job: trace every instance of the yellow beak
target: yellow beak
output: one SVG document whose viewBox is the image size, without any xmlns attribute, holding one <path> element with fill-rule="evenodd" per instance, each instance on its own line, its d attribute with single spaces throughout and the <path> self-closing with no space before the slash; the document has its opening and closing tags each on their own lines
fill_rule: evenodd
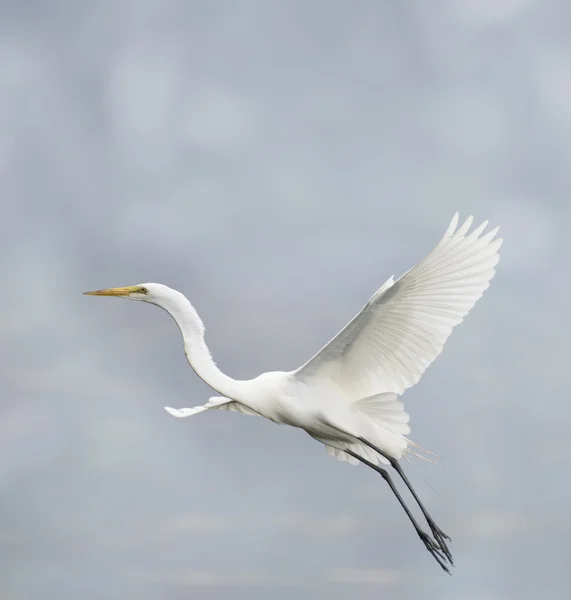
<svg viewBox="0 0 571 600">
<path fill-rule="evenodd" d="M 108 296 L 123 297 L 128 296 L 138 291 L 140 286 L 129 286 L 127 287 L 121 287 L 91 291 L 85 292 L 84 295 L 101 296 Z"/>
</svg>

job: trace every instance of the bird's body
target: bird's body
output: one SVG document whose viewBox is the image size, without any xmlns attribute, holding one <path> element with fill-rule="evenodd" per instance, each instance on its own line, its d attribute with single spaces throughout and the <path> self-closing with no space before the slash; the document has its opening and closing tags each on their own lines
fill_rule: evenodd
<svg viewBox="0 0 571 600">
<path fill-rule="evenodd" d="M 278 424 L 287 425 L 302 429 L 315 438 L 341 450 L 347 445 L 358 444 L 358 437 L 367 437 L 386 452 L 398 458 L 402 457 L 402 451 L 406 445 L 405 439 L 386 428 L 384 429 L 375 424 L 371 417 L 341 391 L 330 388 L 309 387 L 306 383 L 298 381 L 292 372 L 269 372 L 249 381 L 244 381 L 243 394 L 238 401 L 236 410 L 249 410 Z M 392 399 L 395 395 L 389 394 Z"/>
<path fill-rule="evenodd" d="M 428 365 L 438 356 L 453 327 L 459 324 L 488 286 L 499 258 L 500 239 L 494 239 L 498 228 L 482 236 L 487 222 L 468 233 L 472 220 L 471 216 L 457 229 L 459 216 L 455 215 L 443 238 L 428 256 L 395 282 L 392 276 L 385 282 L 350 323 L 303 366 L 293 371 L 264 373 L 251 380 L 237 381 L 222 373 L 215 364 L 204 341 L 204 326 L 197 312 L 184 295 L 163 285 L 156 283 L 88 292 L 92 295 L 117 296 L 156 304 L 171 315 L 181 331 L 187 358 L 196 373 L 220 395 L 201 406 L 181 409 L 166 408 L 175 417 L 187 417 L 210 409 L 229 410 L 261 416 L 277 423 L 300 428 L 325 445 L 331 455 L 354 464 L 361 462 L 380 472 L 393 490 L 425 545 L 444 569 L 452 559 L 443 534 L 425 510 L 398 463 L 400 459 L 414 453 L 410 439 L 409 416 L 398 398 L 406 389 L 417 382 Z M 430 526 L 434 539 L 422 531 L 409 511 L 386 471 L 378 466 L 379 462 L 394 467 L 413 494 Z"/>
</svg>

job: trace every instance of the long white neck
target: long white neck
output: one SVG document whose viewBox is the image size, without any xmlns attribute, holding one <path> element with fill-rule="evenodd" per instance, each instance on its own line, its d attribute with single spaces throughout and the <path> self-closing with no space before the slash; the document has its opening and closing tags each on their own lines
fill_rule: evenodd
<svg viewBox="0 0 571 600">
<path fill-rule="evenodd" d="M 227 397 L 238 400 L 242 394 L 244 382 L 235 380 L 221 372 L 214 362 L 204 339 L 204 325 L 197 312 L 184 295 L 176 291 L 171 297 L 162 300 L 157 305 L 164 309 L 174 320 L 181 331 L 184 343 L 185 354 L 190 365 L 196 373 L 202 380 L 219 393 Z"/>
</svg>

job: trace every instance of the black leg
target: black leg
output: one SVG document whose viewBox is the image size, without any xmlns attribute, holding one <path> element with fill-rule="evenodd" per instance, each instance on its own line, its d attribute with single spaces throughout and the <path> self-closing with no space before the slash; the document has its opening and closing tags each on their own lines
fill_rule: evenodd
<svg viewBox="0 0 571 600">
<path fill-rule="evenodd" d="M 346 453 L 378 472 L 385 480 L 389 485 L 414 527 L 417 533 L 427 549 L 446 573 L 451 574 L 445 562 L 446 556 L 428 534 L 422 530 L 411 513 L 401 496 L 388 472 L 377 465 L 374 464 L 354 452 L 350 450 L 345 450 Z"/>
<path fill-rule="evenodd" d="M 445 540 L 450 540 L 450 537 L 443 532 L 436 524 L 422 503 L 409 481 L 397 460 L 381 451 L 381 450 L 363 438 L 359 438 L 362 442 L 388 460 L 393 468 L 395 469 L 410 491 L 422 512 L 432 532 L 432 533 L 440 548 L 446 556 L 450 563 L 453 564 L 452 556 Z"/>
</svg>

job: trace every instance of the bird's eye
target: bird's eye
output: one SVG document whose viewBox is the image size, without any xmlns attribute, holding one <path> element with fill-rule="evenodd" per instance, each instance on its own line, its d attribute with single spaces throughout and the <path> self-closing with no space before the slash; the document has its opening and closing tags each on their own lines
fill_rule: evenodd
<svg viewBox="0 0 571 600">
<path fill-rule="evenodd" d="M 139 291 L 144 294 L 148 294 L 148 289 L 145 287 L 141 287 Z"/>
</svg>

